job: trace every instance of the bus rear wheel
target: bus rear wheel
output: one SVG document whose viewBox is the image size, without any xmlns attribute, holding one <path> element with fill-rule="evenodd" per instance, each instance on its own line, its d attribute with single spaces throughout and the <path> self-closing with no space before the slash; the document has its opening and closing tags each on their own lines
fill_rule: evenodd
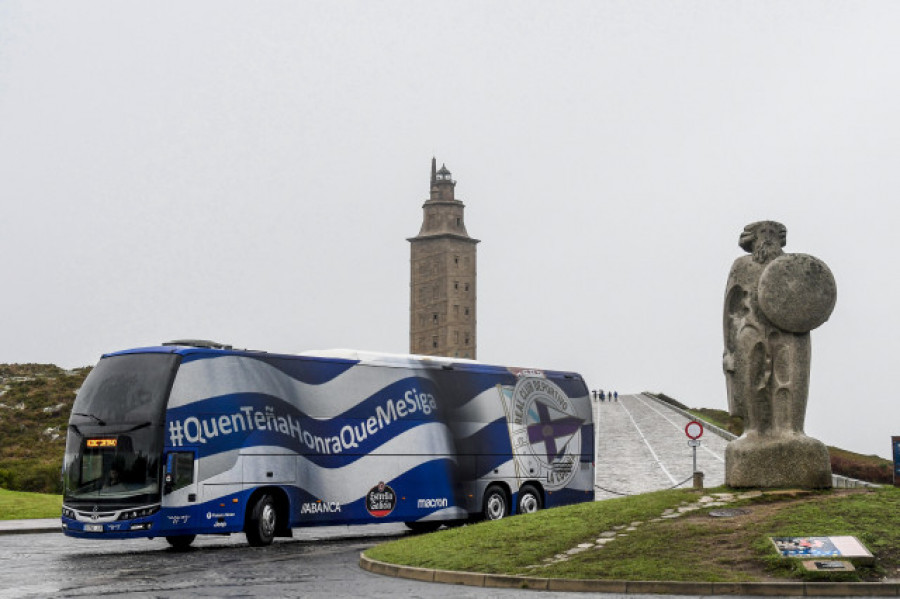
<svg viewBox="0 0 900 599">
<path fill-rule="evenodd" d="M 249 544 L 254 547 L 265 546 L 271 544 L 274 538 L 277 527 L 277 513 L 274 500 L 270 494 L 263 494 L 256 501 L 252 507 L 245 523 L 245 531 L 247 538 Z"/>
<path fill-rule="evenodd" d="M 517 514 L 533 513 L 539 511 L 542 507 L 542 502 L 541 495 L 537 488 L 530 484 L 526 484 L 520 488 L 517 505 Z"/>
<path fill-rule="evenodd" d="M 192 543 L 195 539 L 196 535 L 191 534 L 189 535 L 165 536 L 166 540 L 172 548 L 178 551 L 183 551 L 189 548 Z"/>
<path fill-rule="evenodd" d="M 510 502 L 504 489 L 496 485 L 491 485 L 486 491 L 484 497 L 482 514 L 485 520 L 498 520 L 506 517 L 509 513 Z"/>
</svg>

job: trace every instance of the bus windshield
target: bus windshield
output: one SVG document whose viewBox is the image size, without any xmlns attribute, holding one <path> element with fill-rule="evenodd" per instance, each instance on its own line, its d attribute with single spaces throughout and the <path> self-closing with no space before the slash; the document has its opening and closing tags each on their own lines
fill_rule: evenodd
<svg viewBox="0 0 900 599">
<path fill-rule="evenodd" d="M 63 473 L 66 502 L 124 503 L 134 504 L 158 501 L 160 494 L 161 460 L 165 408 L 168 393 L 180 358 L 171 354 L 148 353 L 144 354 L 128 354 L 103 358 L 88 376 L 76 398 L 69 424 Z"/>
</svg>

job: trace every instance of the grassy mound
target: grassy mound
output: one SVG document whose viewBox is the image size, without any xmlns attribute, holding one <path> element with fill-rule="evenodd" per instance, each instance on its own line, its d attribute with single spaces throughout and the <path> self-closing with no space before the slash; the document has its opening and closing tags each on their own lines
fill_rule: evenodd
<svg viewBox="0 0 900 599">
<path fill-rule="evenodd" d="M 750 510 L 747 514 L 729 518 L 711 518 L 708 503 L 730 490 L 723 488 L 710 491 L 674 490 L 560 508 L 398 540 L 367 550 L 366 555 L 374 560 L 420 567 L 502 574 L 583 579 L 742 582 L 781 580 L 870 581 L 900 577 L 900 489 L 852 490 L 736 494 L 726 507 Z M 809 573 L 799 562 L 778 557 L 768 538 L 774 536 L 845 536 L 857 536 L 876 557 L 874 565 L 859 565 L 853 573 Z"/>
</svg>

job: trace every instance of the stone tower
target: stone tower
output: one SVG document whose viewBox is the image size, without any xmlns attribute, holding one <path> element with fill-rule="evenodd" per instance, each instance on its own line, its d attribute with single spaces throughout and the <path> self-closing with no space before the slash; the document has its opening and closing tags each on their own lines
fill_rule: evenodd
<svg viewBox="0 0 900 599">
<path fill-rule="evenodd" d="M 417 236 L 407 240 L 411 243 L 410 316 L 410 353 L 476 359 L 476 247 L 479 241 L 468 236 L 464 222 L 464 203 L 454 197 L 455 182 L 444 165 L 438 171 L 433 157 L 431 171 L 430 196 L 423 205 L 423 223 Z"/>
</svg>

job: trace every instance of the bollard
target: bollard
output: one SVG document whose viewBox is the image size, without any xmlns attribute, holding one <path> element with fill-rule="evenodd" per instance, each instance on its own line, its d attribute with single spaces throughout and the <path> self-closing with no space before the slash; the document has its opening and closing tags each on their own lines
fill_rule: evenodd
<svg viewBox="0 0 900 599">
<path fill-rule="evenodd" d="M 697 490 L 701 490 L 704 488 L 703 483 L 704 477 L 704 473 L 695 471 L 693 474 L 693 489 Z"/>
</svg>

